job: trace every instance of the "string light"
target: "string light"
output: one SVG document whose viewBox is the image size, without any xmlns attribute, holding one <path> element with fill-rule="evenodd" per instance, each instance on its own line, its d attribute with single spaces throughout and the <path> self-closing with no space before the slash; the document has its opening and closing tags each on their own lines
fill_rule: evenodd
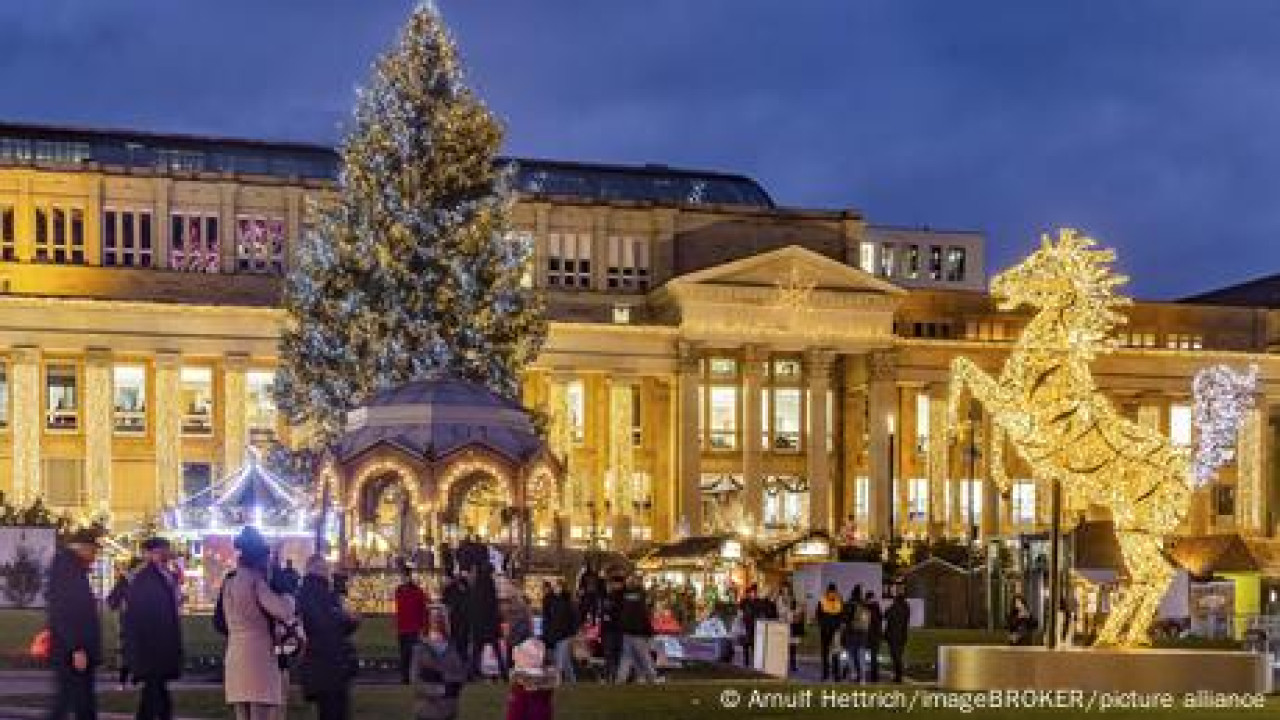
<svg viewBox="0 0 1280 720">
<path fill-rule="evenodd" d="M 1218 469 L 1234 459 L 1237 436 L 1247 413 L 1253 406 L 1253 398 L 1257 390 L 1258 366 L 1252 365 L 1244 372 L 1239 373 L 1224 365 L 1214 365 L 1202 369 L 1194 376 L 1193 387 L 1195 428 L 1197 432 L 1196 452 L 1193 462 L 1195 486 L 1201 487 L 1209 483 Z"/>
<path fill-rule="evenodd" d="M 1220 466 L 1224 459 L 1224 441 L 1238 429 L 1245 394 L 1257 375 L 1252 371 L 1243 375 L 1212 368 L 1197 378 L 1197 415 L 1203 423 L 1202 444 L 1194 459 L 1185 448 L 1176 447 L 1157 429 L 1126 419 L 1098 389 L 1091 372 L 1092 359 L 1117 347 L 1113 329 L 1127 320 L 1118 310 L 1132 301 L 1113 291 L 1127 279 L 1112 272 L 1113 250 L 1095 250 L 1096 241 L 1064 228 L 1055 241 L 1046 235 L 1038 252 L 993 279 L 990 290 L 1004 311 L 1027 305 L 1039 310 L 1024 328 L 997 378 L 987 374 L 968 358 L 955 358 L 947 410 L 948 433 L 956 432 L 963 395 L 966 390 L 985 407 L 994 424 L 990 477 L 1007 493 L 1011 487 L 998 450 L 1007 439 L 1036 477 L 1061 481 L 1066 512 L 1078 515 L 1094 503 L 1110 507 L 1128 579 L 1124 591 L 1097 636 L 1097 645 L 1136 646 L 1148 642 L 1147 631 L 1174 573 L 1163 552 L 1163 539 L 1177 529 L 1189 511 L 1192 490 L 1204 468 Z"/>
</svg>

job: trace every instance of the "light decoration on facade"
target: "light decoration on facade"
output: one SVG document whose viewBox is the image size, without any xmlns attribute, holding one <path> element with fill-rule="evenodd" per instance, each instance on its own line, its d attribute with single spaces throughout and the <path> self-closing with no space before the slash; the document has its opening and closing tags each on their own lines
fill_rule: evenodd
<svg viewBox="0 0 1280 720">
<path fill-rule="evenodd" d="M 17 504 L 24 505 L 43 493 L 41 458 L 41 441 L 44 419 L 41 413 L 41 402 L 40 397 L 41 379 L 39 350 L 27 347 L 14 349 L 12 360 L 13 379 L 12 383 L 14 428 L 12 432 L 14 446 L 13 479 L 14 497 Z"/>
<path fill-rule="evenodd" d="M 515 497 L 511 490 L 511 480 L 510 473 L 497 465 L 487 460 L 475 457 L 465 457 L 450 465 L 437 484 L 437 496 L 441 504 L 447 504 L 453 491 L 453 487 L 458 481 L 477 474 L 485 475 L 496 481 L 501 489 L 500 493 L 508 505 L 515 505 Z"/>
<path fill-rule="evenodd" d="M 112 369 L 109 352 L 100 350 L 90 350 L 84 372 L 85 380 L 85 432 L 86 474 L 88 478 L 89 506 L 96 512 L 107 513 L 111 505 L 111 448 L 114 420 L 112 411 L 113 405 Z"/>
<path fill-rule="evenodd" d="M 1209 483 L 1218 469 L 1233 460 L 1238 436 L 1257 391 L 1258 367 L 1252 364 L 1245 372 L 1238 372 L 1225 365 L 1213 365 L 1196 372 L 1193 383 L 1194 412 L 1196 436 L 1196 451 L 1193 464 L 1195 483 L 1199 488 Z"/>
<path fill-rule="evenodd" d="M 609 469 L 611 481 L 611 498 L 612 510 L 619 526 L 628 521 L 632 507 L 634 476 L 634 463 L 632 433 L 632 386 L 618 382 L 610 388 L 611 401 L 610 414 L 609 456 Z"/>
<path fill-rule="evenodd" d="M 1093 359 L 1115 348 L 1114 328 L 1126 320 L 1118 310 L 1131 302 L 1113 291 L 1127 279 L 1112 272 L 1114 251 L 1094 249 L 1095 241 L 1066 228 L 1054 239 L 1044 235 L 1041 247 L 1027 259 L 993 278 L 990 291 L 1006 312 L 1027 305 L 1038 310 L 1018 338 L 998 376 L 991 376 L 966 357 L 953 360 L 947 415 L 948 432 L 955 433 L 966 391 L 984 406 L 993 423 L 993 451 L 1007 437 L 1018 456 L 1030 466 L 1034 477 L 1061 482 L 1065 513 L 1077 516 L 1094 503 L 1111 509 L 1127 579 L 1124 588 L 1097 637 L 1096 645 L 1137 646 L 1148 642 L 1148 629 L 1175 571 L 1163 553 L 1164 538 L 1174 532 L 1188 513 L 1199 460 L 1156 430 L 1129 420 L 1099 391 L 1090 370 Z M 998 452 L 991 453 L 991 477 L 1005 493 L 1011 489 Z"/>
<path fill-rule="evenodd" d="M 420 514 L 425 514 L 429 508 L 421 495 L 417 480 L 417 474 L 404 464 L 393 460 L 382 460 L 365 466 L 352 482 L 349 489 L 345 510 L 349 512 L 356 510 L 361 492 L 368 481 L 390 474 L 398 475 L 409 496 L 411 503 Z M 330 477 L 335 477 L 330 470 Z"/>
<path fill-rule="evenodd" d="M 155 412 L 155 447 L 158 496 L 164 504 L 176 503 L 182 499 L 181 433 L 182 393 L 179 357 L 173 353 L 162 353 L 157 356 L 155 380 L 156 389 Z"/>
</svg>

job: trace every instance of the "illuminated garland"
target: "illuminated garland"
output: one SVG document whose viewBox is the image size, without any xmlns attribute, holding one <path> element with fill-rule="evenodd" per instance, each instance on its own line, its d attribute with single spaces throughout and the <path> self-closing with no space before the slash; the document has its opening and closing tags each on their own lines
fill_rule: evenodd
<svg viewBox="0 0 1280 720">
<path fill-rule="evenodd" d="M 1201 369 L 1195 376 L 1193 383 L 1195 429 L 1197 433 L 1196 451 L 1193 461 L 1193 478 L 1195 486 L 1201 487 L 1209 483 L 1218 469 L 1234 459 L 1236 442 L 1247 412 L 1253 407 L 1253 397 L 1257 389 L 1258 367 L 1254 365 L 1239 373 L 1224 365 L 1215 365 Z"/>
</svg>

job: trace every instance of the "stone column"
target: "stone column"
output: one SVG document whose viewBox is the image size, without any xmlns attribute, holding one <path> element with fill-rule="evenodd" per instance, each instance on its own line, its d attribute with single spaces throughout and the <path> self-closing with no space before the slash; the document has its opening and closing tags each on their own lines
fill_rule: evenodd
<svg viewBox="0 0 1280 720">
<path fill-rule="evenodd" d="M 150 400 L 154 411 L 156 460 L 156 489 L 161 505 L 177 504 L 183 500 L 181 445 L 181 425 L 183 411 L 181 393 L 181 355 L 172 351 L 160 351 L 155 356 L 155 397 Z"/>
<path fill-rule="evenodd" d="M 102 265 L 103 213 L 103 177 L 95 174 L 88 183 L 88 193 L 83 211 L 82 226 L 84 246 L 84 265 Z M 67 235 L 70 237 L 70 228 Z"/>
<path fill-rule="evenodd" d="M 869 413 L 870 454 L 869 513 L 867 528 L 868 536 L 874 538 L 888 538 L 891 533 L 900 533 L 902 528 L 896 526 L 892 517 L 895 465 L 891 456 L 899 442 L 896 434 L 897 390 L 894 380 L 896 376 L 896 358 L 890 351 L 872 353 L 869 358 L 870 366 L 870 379 L 868 395 Z"/>
<path fill-rule="evenodd" d="M 573 447 L 570 428 L 567 389 L 568 378 L 564 373 L 554 372 L 548 375 L 550 424 L 549 431 L 549 445 L 551 450 L 561 461 L 564 473 L 563 487 L 560 497 L 561 501 L 558 511 L 567 524 L 565 534 L 566 542 L 575 519 L 575 512 L 580 501 L 573 463 Z"/>
<path fill-rule="evenodd" d="M 832 515 L 832 506 L 830 468 L 830 458 L 827 448 L 827 398 L 831 385 L 830 375 L 834 356 L 828 349 L 814 349 L 805 354 L 805 375 L 808 387 L 808 433 L 805 439 L 807 474 L 810 488 L 809 523 L 811 529 L 832 532 L 838 530 Z"/>
<path fill-rule="evenodd" d="M 113 379 L 112 355 L 110 350 L 101 348 L 89 348 L 86 352 L 85 383 L 85 399 L 83 425 L 85 434 L 87 487 L 89 504 L 95 514 L 109 517 L 112 491 L 112 438 L 114 426 Z"/>
<path fill-rule="evenodd" d="M 237 188 L 234 183 L 228 182 L 219 184 L 219 207 L 218 214 L 220 239 L 219 244 L 222 273 L 235 273 L 236 259 L 237 233 L 236 220 L 236 198 Z M 236 464 L 228 467 L 239 467 L 239 459 Z"/>
<path fill-rule="evenodd" d="M 769 356 L 759 346 L 749 345 L 745 347 L 743 370 L 743 417 L 742 466 L 744 489 L 744 510 L 750 518 L 753 531 L 763 527 L 763 480 L 761 473 L 762 400 L 761 395 L 763 370 L 761 365 Z"/>
<path fill-rule="evenodd" d="M 634 453 L 631 424 L 633 384 L 628 379 L 611 378 L 607 384 L 610 401 L 608 443 L 609 475 L 612 480 L 611 493 L 613 548 L 624 551 L 629 550 L 632 543 L 632 532 Z"/>
<path fill-rule="evenodd" d="M 34 256 L 34 247 L 36 234 L 35 227 L 35 209 L 31 192 L 31 175 L 20 175 L 17 180 L 18 184 L 18 190 L 17 201 L 14 209 L 15 237 L 15 256 L 18 261 L 30 261 Z M 18 481 L 15 476 L 15 488 Z"/>
<path fill-rule="evenodd" d="M 224 473 L 240 468 L 244 464 L 248 443 L 247 374 L 248 356 L 241 354 L 229 354 L 224 357 L 223 368 L 223 463 Z"/>
<path fill-rule="evenodd" d="M 36 346 L 18 346 L 11 351 L 13 416 L 12 440 L 13 444 L 13 495 L 15 504 L 24 505 L 43 494 L 41 444 L 45 418 L 42 406 L 41 350 Z"/>
<path fill-rule="evenodd" d="M 990 470 L 993 442 L 992 425 L 989 414 L 984 409 L 979 422 L 982 436 L 980 442 L 983 449 L 983 457 L 979 469 L 983 476 L 981 485 L 982 489 L 982 510 L 980 520 L 980 531 L 984 540 L 998 535 L 1007 524 L 1001 522 L 1002 510 L 1007 512 L 1010 503 L 1006 500 L 1002 504 L 1000 491 L 996 486 Z"/>
<path fill-rule="evenodd" d="M 1236 525 L 1243 535 L 1255 536 L 1265 534 L 1268 514 L 1268 496 L 1265 480 L 1270 477 L 1268 458 L 1270 454 L 1268 406 L 1265 395 L 1256 394 L 1253 406 L 1246 413 L 1239 433 L 1237 467 Z"/>
<path fill-rule="evenodd" d="M 954 505 L 947 502 L 948 484 L 948 453 L 946 427 L 946 396 L 947 386 L 943 383 L 933 383 L 927 387 L 928 405 L 928 432 L 926 452 L 926 472 L 929 488 L 928 513 L 928 533 L 931 538 L 939 538 L 944 534 L 950 519 L 946 515 L 946 508 Z"/>
<path fill-rule="evenodd" d="M 165 269 L 169 268 L 169 256 L 172 242 L 170 213 L 173 182 L 172 178 L 166 177 L 156 177 L 154 181 L 155 205 L 155 215 L 153 219 L 153 246 L 152 250 L 154 267 Z"/>
<path fill-rule="evenodd" d="M 700 485 L 701 479 L 701 453 L 699 417 L 700 396 L 699 357 L 699 347 L 681 340 L 679 347 L 678 445 L 680 501 L 676 527 L 686 526 L 691 535 L 702 534 L 703 526 Z"/>
</svg>

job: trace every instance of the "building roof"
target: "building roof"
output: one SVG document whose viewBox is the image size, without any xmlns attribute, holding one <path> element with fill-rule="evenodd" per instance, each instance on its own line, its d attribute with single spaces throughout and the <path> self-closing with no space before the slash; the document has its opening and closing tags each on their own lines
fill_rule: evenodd
<svg viewBox="0 0 1280 720">
<path fill-rule="evenodd" d="M 244 466 L 200 492 L 189 497 L 183 504 L 191 507 L 213 506 L 219 508 L 237 508 L 241 509 L 262 508 L 276 510 L 300 508 L 302 503 L 297 492 L 286 481 L 272 473 L 263 466 L 256 451 L 250 450 L 247 454 Z"/>
<path fill-rule="evenodd" d="M 379 393 L 363 406 L 349 413 L 346 432 L 337 440 L 337 457 L 345 461 L 380 444 L 386 443 L 433 462 L 467 446 L 480 445 L 500 454 L 516 464 L 522 464 L 532 458 L 544 446 L 526 411 L 517 403 L 502 397 L 480 384 L 456 379 L 432 379 L 409 382 Z"/>
<path fill-rule="evenodd" d="M 1263 308 L 1280 308 L 1280 274 L 1273 274 L 1222 288 L 1183 298 L 1179 302 L 1195 304 L 1224 305 Z"/>
<path fill-rule="evenodd" d="M 209 172 L 336 181 L 340 169 L 337 151 L 329 145 L 288 141 L 273 141 L 157 132 L 0 122 L 0 162 L 75 165 L 86 163 L 187 173 Z M 500 158 L 498 162 L 514 166 L 514 190 L 525 195 L 576 198 L 600 202 L 620 201 L 666 205 L 726 205 L 774 208 L 772 199 L 757 181 L 742 175 L 712 171 L 674 168 L 659 164 L 631 165 L 522 158 Z"/>
</svg>

